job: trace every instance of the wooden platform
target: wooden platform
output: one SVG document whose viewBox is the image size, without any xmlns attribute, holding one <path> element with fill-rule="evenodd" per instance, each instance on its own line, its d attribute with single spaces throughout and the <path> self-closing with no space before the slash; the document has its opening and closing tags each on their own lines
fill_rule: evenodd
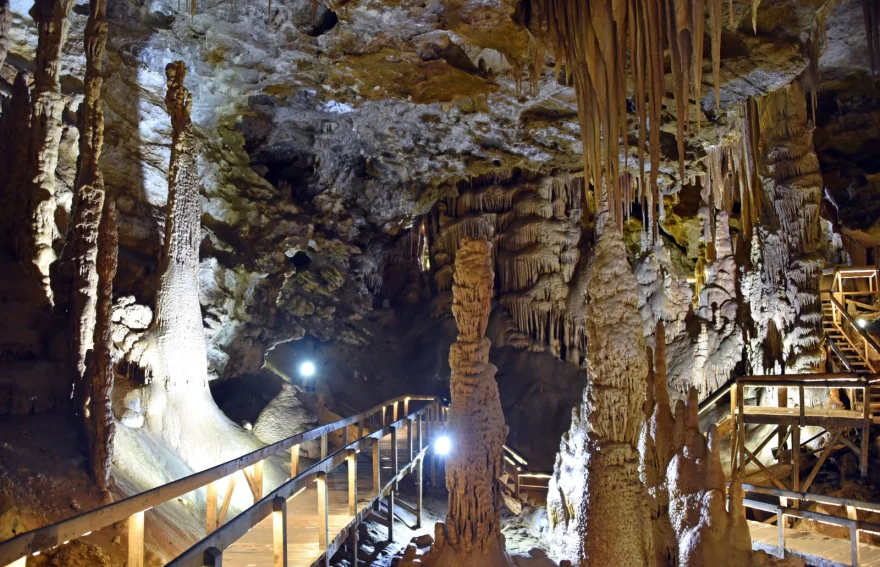
<svg viewBox="0 0 880 567">
<path fill-rule="evenodd" d="M 843 566 L 847 567 L 851 565 L 851 552 L 850 541 L 846 539 L 836 538 L 818 533 L 788 529 L 785 535 L 786 545 L 790 553 L 794 553 L 804 559 L 808 565 L 829 566 Z M 777 526 L 754 521 L 748 521 L 753 543 L 753 548 L 763 550 L 772 555 L 778 556 L 778 537 Z M 859 567 L 880 567 L 880 547 L 864 543 L 859 543 Z"/>
<path fill-rule="evenodd" d="M 318 500 L 316 484 L 312 483 L 308 488 L 287 501 L 288 548 L 287 554 L 289 567 L 309 567 L 317 563 L 323 555 L 318 542 Z M 273 534 L 272 517 L 261 522 L 242 538 L 223 552 L 223 567 L 260 567 L 273 565 Z M 327 475 L 330 520 L 329 529 L 331 539 L 345 532 L 355 518 L 348 510 L 348 474 L 347 465 L 343 464 Z M 370 451 L 363 451 L 357 454 L 358 512 L 365 512 L 376 499 Z M 391 435 L 384 437 L 380 446 L 381 478 L 383 486 L 397 471 L 392 471 Z M 401 428 L 398 437 L 398 472 L 409 463 L 408 441 L 406 428 Z M 418 452 L 417 437 L 414 433 L 414 453 Z"/>
</svg>

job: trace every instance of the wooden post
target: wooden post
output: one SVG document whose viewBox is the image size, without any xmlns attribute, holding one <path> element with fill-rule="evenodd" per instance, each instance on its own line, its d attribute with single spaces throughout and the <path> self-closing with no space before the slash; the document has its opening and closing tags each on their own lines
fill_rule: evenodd
<svg viewBox="0 0 880 567">
<path fill-rule="evenodd" d="M 384 429 L 386 417 L 386 408 L 384 405 L 381 410 L 381 418 L 380 427 Z"/>
<path fill-rule="evenodd" d="M 407 436 L 408 458 L 407 462 L 411 463 L 413 459 L 413 452 L 414 448 L 413 439 L 413 419 L 407 416 L 406 420 L 407 424 Z"/>
<path fill-rule="evenodd" d="M 207 506 L 206 513 L 206 536 L 214 532 L 218 528 L 217 517 L 217 505 L 218 501 L 216 484 L 212 482 L 207 485 L 207 495 L 206 502 Z"/>
<path fill-rule="evenodd" d="M 404 414 L 405 416 L 409 416 L 409 405 L 410 399 L 408 396 L 404 401 Z"/>
<path fill-rule="evenodd" d="M 321 460 L 327 459 L 328 449 L 328 441 L 326 433 L 321 436 L 320 441 L 320 456 Z"/>
<path fill-rule="evenodd" d="M 373 483 L 374 492 L 377 496 L 381 491 L 381 476 L 380 471 L 381 467 L 380 456 L 380 447 L 381 439 L 376 439 L 372 446 Z"/>
<path fill-rule="evenodd" d="M 872 423 L 871 414 L 871 387 L 866 383 L 863 393 L 863 423 L 860 447 L 860 475 L 863 479 L 867 478 L 869 459 L 869 440 Z"/>
<path fill-rule="evenodd" d="M 128 558 L 127 567 L 144 567 L 144 511 L 136 513 L 129 517 L 128 522 Z"/>
<path fill-rule="evenodd" d="M 346 427 L 343 427 L 343 439 L 342 446 L 345 447 L 348 445 L 348 426 L 344 426 Z"/>
<path fill-rule="evenodd" d="M 319 550 L 323 552 L 327 552 L 329 539 L 329 516 L 328 495 L 326 473 L 322 472 L 317 472 L 317 479 L 318 515 L 319 526 L 318 530 Z"/>
<path fill-rule="evenodd" d="M 273 524 L 273 567 L 288 567 L 287 552 L 287 519 L 286 500 L 282 497 L 277 497 L 273 499 L 273 510 L 272 514 Z"/>
<path fill-rule="evenodd" d="M 256 486 L 257 494 L 255 496 L 254 503 L 262 499 L 264 494 L 264 461 L 259 461 L 253 465 L 253 472 L 254 482 Z"/>
<path fill-rule="evenodd" d="M 388 543 L 392 542 L 394 538 L 393 534 L 394 516 L 394 497 L 395 493 L 392 489 L 387 496 L 388 520 Z"/>
<path fill-rule="evenodd" d="M 788 407 L 788 398 L 787 387 L 777 388 L 777 407 L 784 408 Z M 778 462 L 779 451 L 782 450 L 785 437 L 785 433 L 784 428 L 780 426 L 778 429 L 777 436 L 778 441 L 777 446 L 777 460 Z"/>
<path fill-rule="evenodd" d="M 359 545 L 358 540 L 358 526 L 356 522 L 355 524 L 351 525 L 349 529 L 348 541 L 349 555 L 349 562 L 351 566 L 358 566 L 358 549 Z"/>
<path fill-rule="evenodd" d="M 298 474 L 299 463 L 300 455 L 300 444 L 295 444 L 291 449 L 290 474 L 291 478 L 295 478 Z"/>
<path fill-rule="evenodd" d="M 851 561 L 853 567 L 858 567 L 860 564 L 860 556 L 858 542 L 859 532 L 857 527 L 858 517 L 856 508 L 853 506 L 846 506 L 847 518 L 852 521 L 850 529 L 851 553 Z"/>
<path fill-rule="evenodd" d="M 422 519 L 423 497 L 423 458 L 419 458 L 417 466 L 417 481 L 416 524 L 415 528 L 420 530 Z"/>
<path fill-rule="evenodd" d="M 794 426 L 792 430 L 792 473 L 793 491 L 800 491 L 800 452 L 801 448 L 800 443 L 800 427 Z"/>
<path fill-rule="evenodd" d="M 800 406 L 799 409 L 799 427 L 806 427 L 805 418 L 805 392 L 804 387 L 801 383 L 798 387 L 799 401 Z"/>
<path fill-rule="evenodd" d="M 391 427 L 391 456 L 392 478 L 396 477 L 399 469 L 398 466 L 398 449 L 397 445 L 398 437 L 397 425 Z M 393 490 L 398 490 L 398 482 L 395 480 Z"/>
<path fill-rule="evenodd" d="M 785 548 L 785 523 L 784 516 L 782 512 L 782 507 L 780 506 L 777 513 L 777 526 L 778 536 L 779 558 L 784 559 L 786 555 Z"/>
<path fill-rule="evenodd" d="M 215 547 L 211 547 L 204 552 L 203 563 L 203 567 L 222 567 L 222 551 Z"/>
<path fill-rule="evenodd" d="M 421 453 L 424 445 L 423 433 L 423 414 L 416 415 L 417 423 L 418 449 L 418 452 Z"/>
<path fill-rule="evenodd" d="M 738 388 L 735 383 L 729 390 L 730 400 L 730 419 L 732 427 L 730 450 L 730 474 L 731 478 L 735 478 L 737 469 L 737 446 L 738 436 L 737 409 L 737 394 Z"/>
<path fill-rule="evenodd" d="M 737 381 L 737 387 L 738 391 L 736 395 L 737 399 L 739 419 L 738 436 L 739 453 L 738 460 L 740 471 L 740 478 L 745 477 L 745 431 L 744 408 L 744 388 L 742 384 Z"/>
<path fill-rule="evenodd" d="M 396 401 L 393 404 L 393 422 L 397 422 L 399 418 L 398 410 L 399 408 L 399 403 L 400 402 Z"/>
<path fill-rule="evenodd" d="M 357 515 L 357 502 L 358 498 L 357 491 L 357 467 L 356 450 L 350 450 L 347 457 L 348 465 L 348 500 L 349 514 L 353 516 Z"/>
<path fill-rule="evenodd" d="M 521 493 L 520 466 L 515 466 L 514 475 L 514 489 L 515 497 L 519 500 Z"/>
<path fill-rule="evenodd" d="M 363 438 L 364 434 L 364 421 L 365 420 L 361 419 L 358 422 L 358 439 L 359 439 Z"/>
</svg>

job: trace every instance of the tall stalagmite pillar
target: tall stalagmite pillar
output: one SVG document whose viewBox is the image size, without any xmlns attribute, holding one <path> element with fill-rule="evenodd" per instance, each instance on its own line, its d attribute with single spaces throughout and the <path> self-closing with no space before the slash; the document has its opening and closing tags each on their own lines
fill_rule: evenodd
<svg viewBox="0 0 880 567">
<path fill-rule="evenodd" d="M 449 504 L 444 540 L 438 541 L 421 564 L 443 567 L 489 567 L 512 566 L 512 561 L 504 550 L 503 537 L 500 532 L 500 478 L 502 470 L 502 450 L 507 434 L 497 386 L 494 378 L 497 368 L 489 362 L 490 341 L 485 337 L 493 292 L 494 276 L 490 243 L 484 239 L 463 238 L 455 260 L 453 313 L 459 329 L 458 339 L 450 348 L 451 386 L 452 404 L 449 413 L 448 433 L 454 446 L 446 462 L 446 482 L 449 493 Z"/>
<path fill-rule="evenodd" d="M 596 248 L 589 276 L 587 318 L 588 348 L 587 352 L 588 380 L 582 405 L 574 410 L 572 427 L 563 437 L 548 495 L 548 509 L 551 527 L 551 543 L 556 553 L 582 567 L 643 566 L 653 565 L 654 560 L 646 490 L 640 479 L 639 437 L 645 418 L 644 407 L 648 368 L 643 335 L 643 324 L 638 307 L 637 282 L 628 262 L 624 243 L 619 232 L 607 225 Z"/>
<path fill-rule="evenodd" d="M 83 117 L 80 139 L 80 163 L 76 183 L 71 225 L 67 246 L 70 250 L 73 273 L 70 302 L 70 310 L 74 363 L 74 391 L 78 411 L 82 410 L 86 398 L 81 394 L 89 388 L 83 383 L 86 379 L 86 355 L 92 348 L 95 334 L 97 303 L 98 273 L 97 269 L 99 228 L 105 199 L 105 189 L 99 161 L 103 143 L 104 120 L 101 97 L 103 61 L 107 39 L 106 0 L 91 0 L 89 18 L 85 32 L 86 71 L 85 80 L 85 98 L 82 109 Z"/>
<path fill-rule="evenodd" d="M 38 39 L 32 100 L 31 133 L 29 157 L 30 192 L 29 201 L 29 218 L 31 231 L 24 250 L 20 251 L 19 257 L 33 266 L 47 296 L 51 300 L 52 294 L 49 278 L 49 269 L 56 256 L 52 246 L 56 231 L 55 220 L 56 203 L 55 188 L 55 177 L 62 126 L 64 103 L 60 90 L 61 51 L 70 25 L 69 16 L 74 0 L 37 0 L 30 13 L 38 27 Z"/>
<path fill-rule="evenodd" d="M 112 327 L 111 320 L 113 281 L 117 270 L 118 248 L 115 202 L 111 199 L 106 199 L 104 204 L 97 243 L 98 251 L 96 270 L 98 277 L 96 315 L 92 355 L 89 372 L 91 379 L 86 391 L 89 401 L 85 414 L 88 427 L 91 467 L 93 475 L 99 487 L 106 491 L 109 481 L 113 438 L 115 430 L 111 401 L 111 395 L 115 379 L 112 352 Z"/>
</svg>

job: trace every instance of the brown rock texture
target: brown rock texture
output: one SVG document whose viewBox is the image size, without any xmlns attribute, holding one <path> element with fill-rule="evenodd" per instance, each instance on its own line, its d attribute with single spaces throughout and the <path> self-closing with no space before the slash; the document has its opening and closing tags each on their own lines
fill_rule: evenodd
<svg viewBox="0 0 880 567">
<path fill-rule="evenodd" d="M 450 348 L 451 386 L 452 401 L 447 428 L 453 447 L 446 460 L 446 481 L 449 497 L 446 526 L 438 525 L 434 547 L 421 560 L 421 564 L 442 567 L 493 567 L 512 566 L 512 561 L 505 551 L 503 537 L 500 531 L 500 478 L 502 470 L 502 449 L 507 434 L 494 375 L 497 369 L 489 361 L 490 342 L 485 336 L 494 288 L 494 273 L 492 267 L 492 246 L 487 240 L 466 237 L 462 239 L 456 255 L 453 291 L 453 311 L 459 330 L 457 341 Z"/>
<path fill-rule="evenodd" d="M 638 442 L 644 419 L 643 405 L 648 376 L 641 318 L 638 307 L 637 282 L 628 261 L 625 247 L 619 232 L 607 225 L 598 243 L 589 273 L 586 323 L 588 340 L 587 363 L 588 381 L 582 405 L 574 410 L 571 430 L 563 438 L 550 486 L 548 498 L 552 545 L 556 554 L 583 567 L 616 565 L 647 566 L 653 563 L 652 536 L 645 487 L 640 480 Z"/>
</svg>

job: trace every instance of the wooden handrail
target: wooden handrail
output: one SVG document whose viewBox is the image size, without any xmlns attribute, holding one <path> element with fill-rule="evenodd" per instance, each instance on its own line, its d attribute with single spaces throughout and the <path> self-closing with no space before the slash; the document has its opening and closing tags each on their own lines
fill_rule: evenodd
<svg viewBox="0 0 880 567">
<path fill-rule="evenodd" d="M 307 487 L 322 474 L 328 474 L 337 467 L 344 463 L 352 451 L 358 452 L 369 448 L 400 427 L 412 417 L 419 416 L 428 411 L 430 407 L 425 407 L 399 420 L 347 445 L 280 486 L 261 500 L 237 516 L 218 530 L 195 544 L 169 563 L 165 567 L 203 567 L 205 553 L 210 549 L 216 548 L 221 552 L 235 543 L 250 530 L 265 519 L 272 511 L 272 502 L 278 499 L 288 500 Z M 412 470 L 413 465 L 423 458 L 431 443 L 425 443 L 420 451 L 408 465 L 392 476 L 375 497 L 380 497 Z M 328 540 L 325 554 L 332 555 L 331 551 L 335 551 Z"/>
<path fill-rule="evenodd" d="M 737 382 L 735 377 L 729 380 L 711 395 L 699 403 L 699 409 L 698 414 L 701 415 L 707 411 L 719 401 L 729 394 L 730 388 Z"/>
<path fill-rule="evenodd" d="M 848 506 L 867 511 L 880 513 L 880 504 L 846 498 L 838 497 L 822 494 L 781 489 L 749 484 L 742 485 L 744 491 L 759 494 L 816 503 L 846 507 Z"/>
<path fill-rule="evenodd" d="M 835 311 L 839 311 L 842 316 L 863 340 L 865 345 L 870 347 L 876 354 L 880 355 L 880 345 L 862 329 L 848 312 L 843 307 L 832 294 L 829 298 Z M 865 362 L 872 371 L 873 369 L 866 349 L 865 356 Z"/>
<path fill-rule="evenodd" d="M 358 423 L 394 404 L 408 401 L 440 401 L 435 396 L 400 396 L 358 414 L 279 441 L 237 458 L 171 482 L 56 523 L 21 534 L 0 544 L 0 566 L 10 564 L 32 553 L 52 548 L 67 541 L 73 540 L 146 511 L 156 506 L 225 478 L 265 459 L 282 453 L 295 446 Z"/>
</svg>

